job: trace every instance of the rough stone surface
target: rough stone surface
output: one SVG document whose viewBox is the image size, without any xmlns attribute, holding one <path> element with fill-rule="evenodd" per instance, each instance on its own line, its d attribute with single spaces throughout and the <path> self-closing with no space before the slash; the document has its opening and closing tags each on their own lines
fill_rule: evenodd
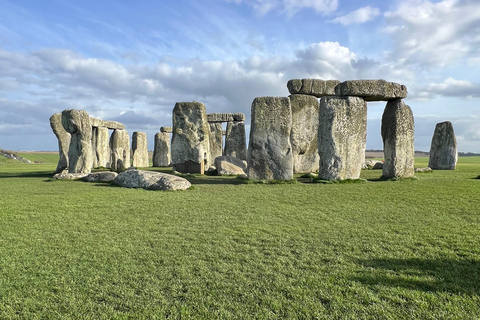
<svg viewBox="0 0 480 320">
<path fill-rule="evenodd" d="M 454 170 L 458 159 L 457 145 L 454 131 L 452 123 L 448 121 L 444 122 L 438 123 L 435 128 L 434 134 L 433 134 L 429 156 L 429 167 L 434 170 Z"/>
<path fill-rule="evenodd" d="M 335 95 L 335 87 L 341 82 L 337 80 L 331 80 L 309 79 L 292 79 L 287 82 L 287 87 L 291 95 L 292 94 L 301 94 L 314 96 L 318 98 L 325 96 Z"/>
<path fill-rule="evenodd" d="M 59 173 L 68 168 L 68 152 L 70 144 L 71 136 L 64 128 L 62 124 L 62 113 L 54 113 L 50 118 L 50 125 L 54 133 L 58 140 L 59 152 L 59 159 L 55 173 Z"/>
<path fill-rule="evenodd" d="M 90 117 L 85 110 L 67 109 L 62 112 L 62 124 L 65 130 L 71 134 L 70 145 L 68 151 L 69 173 L 90 173 L 93 165 L 92 134 L 92 127 L 90 121 Z"/>
<path fill-rule="evenodd" d="M 306 173 L 317 172 L 319 167 L 318 142 L 319 104 L 318 99 L 312 96 L 295 94 L 290 96 L 292 112 L 292 123 L 291 140 L 294 165 L 294 173 Z"/>
<path fill-rule="evenodd" d="M 105 127 L 112 130 L 119 129 L 123 130 L 125 129 L 125 125 L 119 122 L 113 121 L 104 120 L 92 117 L 91 116 L 90 121 L 92 126 L 95 127 Z"/>
<path fill-rule="evenodd" d="M 165 133 L 172 133 L 172 127 L 160 127 L 160 132 Z"/>
<path fill-rule="evenodd" d="M 425 167 L 421 168 L 415 168 L 414 172 L 417 173 L 421 173 L 432 172 L 433 170 L 429 167 Z"/>
<path fill-rule="evenodd" d="M 191 185 L 189 181 L 183 178 L 173 175 L 157 172 L 148 171 L 132 169 L 130 169 L 121 173 L 114 179 L 114 183 L 120 186 L 128 188 L 141 188 L 151 190 L 183 190 L 188 189 Z"/>
<path fill-rule="evenodd" d="M 291 180 L 293 177 L 293 162 L 292 149 L 290 141 L 290 134 L 292 126 L 292 116 L 290 103 L 290 99 L 286 97 L 258 97 L 253 100 L 251 111 L 251 126 L 248 153 L 247 160 L 248 164 L 247 173 L 249 179 L 256 180 Z"/>
<path fill-rule="evenodd" d="M 407 97 L 407 88 L 403 85 L 383 80 L 350 80 L 338 84 L 335 88 L 335 94 L 338 96 L 358 96 L 367 101 L 388 101 Z"/>
<path fill-rule="evenodd" d="M 414 177 L 414 121 L 413 114 L 409 106 L 405 105 L 402 99 L 396 99 L 388 102 L 384 111 L 382 118 L 381 132 L 384 146 L 384 157 L 383 176 L 387 178 L 406 177 Z"/>
<path fill-rule="evenodd" d="M 225 144 L 224 155 L 238 158 L 242 160 L 246 160 L 247 156 L 246 134 L 245 129 L 245 125 L 243 121 L 241 122 L 233 121 L 235 122 L 228 122 L 226 129 Z"/>
<path fill-rule="evenodd" d="M 210 130 L 208 125 L 205 105 L 198 102 L 177 102 L 173 110 L 173 134 L 171 144 L 172 165 L 176 171 L 184 173 L 198 173 L 203 174 L 205 169 L 209 167 L 211 163 L 210 156 L 210 149 L 209 134 Z M 196 166 L 187 166 L 181 165 L 188 162 L 193 162 Z M 194 172 L 186 172 L 183 170 L 194 170 Z"/>
<path fill-rule="evenodd" d="M 166 132 L 160 132 L 155 135 L 154 149 L 153 156 L 153 167 L 166 167 L 170 166 L 171 161 L 170 144 L 170 134 Z"/>
<path fill-rule="evenodd" d="M 133 153 L 132 166 L 137 167 L 149 167 L 149 162 L 148 147 L 147 136 L 145 132 L 134 132 L 132 136 L 132 151 Z"/>
<path fill-rule="evenodd" d="M 110 182 L 114 181 L 114 180 L 118 174 L 116 172 L 104 171 L 103 172 L 99 172 L 91 173 L 83 178 L 84 181 L 89 182 Z"/>
<path fill-rule="evenodd" d="M 319 166 L 319 178 L 327 180 L 335 180 L 358 179 L 365 160 L 366 136 L 367 114 L 367 104 L 362 98 L 356 97 L 343 97 L 329 96 L 322 98 L 320 102 L 318 138 L 318 146 L 320 159 Z"/>
<path fill-rule="evenodd" d="M 219 122 L 210 122 L 209 124 L 210 134 L 209 132 L 210 150 L 210 159 L 214 159 L 219 156 L 223 154 L 223 134 L 222 124 Z"/>
<path fill-rule="evenodd" d="M 215 167 L 217 171 L 218 175 L 241 175 L 246 173 L 247 167 L 246 162 L 239 159 L 235 157 L 229 156 L 220 156 L 215 159 Z"/>
<path fill-rule="evenodd" d="M 110 138 L 111 160 L 111 168 L 113 171 L 120 172 L 125 170 L 131 166 L 130 163 L 131 162 L 130 155 L 130 140 L 129 135 L 127 131 L 118 129 L 119 130 L 114 130 Z"/>
<path fill-rule="evenodd" d="M 365 161 L 364 168 L 367 169 L 382 169 L 383 167 L 383 162 L 381 161 L 369 159 L 368 159 L 366 160 Z"/>
<path fill-rule="evenodd" d="M 241 113 L 209 113 L 211 114 L 207 114 L 207 118 L 208 122 L 222 122 L 241 121 L 245 121 L 245 114 Z"/>
<path fill-rule="evenodd" d="M 84 178 L 89 174 L 87 173 L 69 173 L 68 170 L 65 170 L 61 172 L 54 175 L 53 178 L 59 180 L 79 180 Z"/>
<path fill-rule="evenodd" d="M 93 161 L 97 164 L 93 167 L 100 167 L 109 168 L 111 159 L 111 153 L 109 145 L 109 129 L 106 127 L 97 127 L 94 131 L 95 133 L 93 137 L 94 143 L 92 142 L 94 146 L 95 150 L 95 155 L 96 161 Z"/>
</svg>

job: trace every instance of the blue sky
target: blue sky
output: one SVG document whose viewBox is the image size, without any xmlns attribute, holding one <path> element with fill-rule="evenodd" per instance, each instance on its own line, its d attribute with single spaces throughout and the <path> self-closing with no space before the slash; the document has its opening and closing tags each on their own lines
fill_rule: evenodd
<svg viewBox="0 0 480 320">
<path fill-rule="evenodd" d="M 87 110 L 91 116 L 124 122 L 129 132 L 144 131 L 152 141 L 160 126 L 170 126 L 172 106 L 179 101 L 199 101 L 205 103 L 208 112 L 244 112 L 249 124 L 251 103 L 256 96 L 288 96 L 287 81 L 293 78 L 312 78 L 345 80 L 356 79 L 383 79 L 407 85 L 409 94 L 405 101 L 413 109 L 416 130 L 415 149 L 428 151 L 435 124 L 444 121 L 452 121 L 456 133 L 459 151 L 480 152 L 480 3 L 476 0 L 449 0 L 439 1 L 417 0 L 385 1 L 321 0 L 218 0 L 134 1 L 0 0 L 0 148 L 15 150 L 57 150 L 57 141 L 50 128 L 48 118 L 54 113 L 70 108 Z M 367 149 L 381 149 L 380 122 L 385 103 L 369 103 Z"/>
</svg>

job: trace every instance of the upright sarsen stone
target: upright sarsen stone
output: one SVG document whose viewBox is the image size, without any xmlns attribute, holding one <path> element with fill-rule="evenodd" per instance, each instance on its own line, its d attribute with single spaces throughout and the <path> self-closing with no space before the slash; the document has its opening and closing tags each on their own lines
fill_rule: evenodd
<svg viewBox="0 0 480 320">
<path fill-rule="evenodd" d="M 253 100 L 251 111 L 251 126 L 248 153 L 247 160 L 248 164 L 247 169 L 248 178 L 254 180 L 291 180 L 293 177 L 293 162 L 292 149 L 290 141 L 290 134 L 292 127 L 292 116 L 290 103 L 290 99 L 286 97 L 258 97 Z"/>
<path fill-rule="evenodd" d="M 59 152 L 59 159 L 55 173 L 59 173 L 68 168 L 68 152 L 70 144 L 71 137 L 70 133 L 66 131 L 62 124 L 62 113 L 54 113 L 50 118 L 50 125 L 54 133 L 58 140 Z"/>
<path fill-rule="evenodd" d="M 222 123 L 220 122 L 210 122 L 209 125 L 210 135 L 209 133 L 210 149 L 210 158 L 213 162 L 216 157 L 221 156 L 222 156 L 223 150 L 223 134 Z"/>
<path fill-rule="evenodd" d="M 381 131 L 384 147 L 384 157 L 383 176 L 387 178 L 404 177 L 412 177 L 414 174 L 414 121 L 413 114 L 409 106 L 400 99 L 388 101 L 382 117 Z"/>
<path fill-rule="evenodd" d="M 148 144 L 147 140 L 147 136 L 145 132 L 134 132 L 132 136 L 132 151 L 133 155 L 132 166 L 137 167 L 149 167 Z"/>
<path fill-rule="evenodd" d="M 436 124 L 435 130 L 432 139 L 430 151 L 429 156 L 429 168 L 436 170 L 453 170 L 455 169 L 458 157 L 457 146 L 455 135 L 452 123 L 448 121 Z"/>
<path fill-rule="evenodd" d="M 95 135 L 93 138 L 95 141 L 94 145 L 95 145 L 96 166 L 101 167 L 108 168 L 110 167 L 111 155 L 109 144 L 109 129 L 106 127 L 97 127 L 95 131 L 96 131 Z"/>
<path fill-rule="evenodd" d="M 90 117 L 85 110 L 67 109 L 62 112 L 62 124 L 65 130 L 71 134 L 70 144 L 68 153 L 69 163 L 69 173 L 90 173 L 93 165 L 92 134 L 92 127 L 90 121 Z"/>
<path fill-rule="evenodd" d="M 321 99 L 320 104 L 318 132 L 318 150 L 320 158 L 319 165 L 319 178 L 327 180 L 359 179 L 365 158 L 367 114 L 367 105 L 366 101 L 358 97 L 348 97 L 326 96 Z"/>
<path fill-rule="evenodd" d="M 172 165 L 174 170 L 184 173 L 199 173 L 203 174 L 205 169 L 211 164 L 210 155 L 209 127 L 207 119 L 206 109 L 204 104 L 199 102 L 177 102 L 173 110 L 173 133 L 171 145 Z"/>
<path fill-rule="evenodd" d="M 294 173 L 308 173 L 318 171 L 319 165 L 318 144 L 319 104 L 318 99 L 313 96 L 296 94 L 294 94 L 289 97 L 291 102 L 292 114 L 292 123 L 291 140 L 294 165 Z"/>
<path fill-rule="evenodd" d="M 125 170 L 129 168 L 131 160 L 130 155 L 130 140 L 128 132 L 125 130 L 118 129 L 114 130 L 110 138 L 111 160 L 111 168 L 113 171 L 120 172 Z"/>
<path fill-rule="evenodd" d="M 245 125 L 243 121 L 227 122 L 225 141 L 224 156 L 230 156 L 235 157 L 241 160 L 246 160 L 247 158 L 246 134 L 245 129 Z"/>
<path fill-rule="evenodd" d="M 153 157 L 153 167 L 166 167 L 170 166 L 171 161 L 170 144 L 170 134 L 167 132 L 158 132 L 155 136 L 154 148 Z"/>
</svg>

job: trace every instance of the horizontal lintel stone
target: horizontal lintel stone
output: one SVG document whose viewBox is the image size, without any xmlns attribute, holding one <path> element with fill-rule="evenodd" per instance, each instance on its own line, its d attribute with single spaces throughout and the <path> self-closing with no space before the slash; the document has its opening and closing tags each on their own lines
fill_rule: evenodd
<svg viewBox="0 0 480 320">
<path fill-rule="evenodd" d="M 388 101 L 398 99 L 402 99 L 407 97 L 407 90 L 406 86 L 380 79 L 381 80 L 350 80 L 342 82 L 335 87 L 335 95 L 340 96 L 358 96 L 367 101 Z"/>
</svg>

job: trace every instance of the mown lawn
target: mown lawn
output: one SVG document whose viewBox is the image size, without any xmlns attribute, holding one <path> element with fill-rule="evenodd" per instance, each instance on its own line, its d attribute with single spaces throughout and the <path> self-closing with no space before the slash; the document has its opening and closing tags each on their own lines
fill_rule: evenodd
<svg viewBox="0 0 480 320">
<path fill-rule="evenodd" d="M 480 180 L 475 179 L 480 173 L 480 158 L 460 158 L 457 170 L 417 174 L 417 180 L 376 182 L 382 171 L 365 170 L 362 176 L 370 182 L 346 184 L 243 184 L 233 177 L 191 177 L 194 189 L 180 192 L 165 192 L 125 189 L 103 184 L 50 180 L 57 163 L 33 164 L 2 163 L 0 171 L 0 319 L 63 318 L 108 319 L 112 318 L 259 319 L 363 319 L 474 319 L 480 317 Z M 416 167 L 426 166 L 429 158 L 418 158 Z"/>
</svg>

